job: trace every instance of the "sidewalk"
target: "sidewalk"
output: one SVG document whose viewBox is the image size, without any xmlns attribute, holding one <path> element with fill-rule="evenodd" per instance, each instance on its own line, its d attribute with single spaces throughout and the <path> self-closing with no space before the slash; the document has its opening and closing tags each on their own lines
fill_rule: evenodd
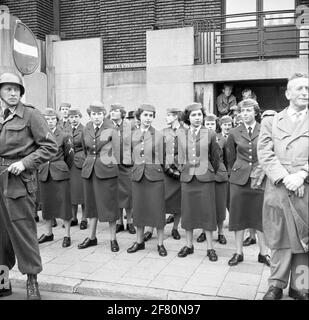
<svg viewBox="0 0 309 320">
<path fill-rule="evenodd" d="M 200 243 L 194 242 L 195 253 L 185 258 L 178 258 L 177 253 L 185 243 L 185 230 L 179 229 L 182 239 L 178 241 L 174 240 L 170 235 L 172 224 L 166 226 L 164 244 L 168 252 L 168 257 L 160 257 L 157 252 L 157 243 L 156 232 L 152 239 L 146 243 L 146 249 L 129 255 L 126 251 L 135 239 L 135 235 L 130 235 L 127 231 L 118 233 L 117 238 L 120 248 L 119 253 L 112 253 L 110 249 L 109 232 L 107 223 L 99 223 L 97 236 L 99 245 L 81 250 L 76 247 L 89 233 L 89 229 L 80 231 L 79 226 L 71 228 L 72 245 L 68 248 L 61 248 L 64 232 L 61 220 L 58 218 L 58 226 L 53 229 L 55 241 L 42 244 L 40 247 L 43 264 L 43 271 L 39 274 L 38 279 L 41 290 L 65 293 L 76 293 L 89 296 L 107 297 L 117 299 L 156 299 L 160 300 L 173 299 L 179 300 L 208 299 L 261 299 L 268 288 L 267 279 L 269 275 L 269 268 L 257 262 L 259 250 L 257 245 L 244 248 L 244 262 L 234 267 L 228 267 L 228 261 L 234 252 L 234 234 L 225 229 L 225 234 L 228 241 L 227 245 L 221 245 L 215 242 L 215 248 L 219 258 L 217 262 L 210 262 L 206 256 L 206 242 Z M 16 265 L 10 274 L 13 287 L 25 287 L 26 276 L 20 275 Z M 40 220 L 38 224 L 38 236 L 45 232 L 40 213 Z M 200 230 L 195 230 L 194 239 L 199 235 Z M 214 239 L 218 238 L 216 232 Z"/>
</svg>

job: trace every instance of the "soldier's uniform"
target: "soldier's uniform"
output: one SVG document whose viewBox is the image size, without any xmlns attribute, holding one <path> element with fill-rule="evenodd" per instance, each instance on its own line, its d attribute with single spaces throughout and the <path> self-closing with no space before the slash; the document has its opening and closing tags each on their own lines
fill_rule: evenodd
<svg viewBox="0 0 309 320">
<path fill-rule="evenodd" d="M 37 109 L 19 102 L 14 111 L 4 121 L 3 117 L 0 122 L 0 174 L 0 184 L 1 192 L 4 198 L 5 207 L 1 211 L 1 225 L 3 222 L 7 232 L 15 254 L 18 260 L 18 267 L 21 273 L 26 274 L 38 274 L 42 269 L 41 261 L 37 238 L 37 229 L 33 214 L 35 207 L 36 177 L 35 171 L 39 165 L 47 161 L 57 153 L 57 145 L 55 139 L 52 135 L 43 117 Z M 11 164 L 21 160 L 26 169 L 21 174 L 17 176 L 6 171 Z M 0 265 L 4 263 L 0 257 Z"/>
</svg>

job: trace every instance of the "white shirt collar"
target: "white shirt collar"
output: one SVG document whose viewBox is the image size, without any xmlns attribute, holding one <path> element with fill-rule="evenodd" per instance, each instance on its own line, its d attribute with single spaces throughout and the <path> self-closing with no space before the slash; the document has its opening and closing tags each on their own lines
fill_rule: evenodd
<svg viewBox="0 0 309 320">
<path fill-rule="evenodd" d="M 194 131 L 197 135 L 198 134 L 201 128 L 201 124 L 199 127 L 195 127 L 191 126 L 190 127 L 191 132 L 194 133 Z"/>
<path fill-rule="evenodd" d="M 98 126 L 93 123 L 94 130 L 98 127 L 100 129 L 103 123 L 103 122 Z"/>
<path fill-rule="evenodd" d="M 244 123 L 245 126 L 248 132 L 249 132 L 249 127 L 253 128 L 252 129 L 252 134 L 256 125 L 256 121 L 254 121 L 254 123 L 250 125 L 248 125 Z"/>
<path fill-rule="evenodd" d="M 308 108 L 303 109 L 305 110 L 300 111 L 296 111 L 293 107 L 289 106 L 287 110 L 287 113 L 290 118 L 294 121 L 296 117 L 296 115 L 299 115 L 300 120 L 301 119 L 307 114 L 308 110 Z"/>
</svg>

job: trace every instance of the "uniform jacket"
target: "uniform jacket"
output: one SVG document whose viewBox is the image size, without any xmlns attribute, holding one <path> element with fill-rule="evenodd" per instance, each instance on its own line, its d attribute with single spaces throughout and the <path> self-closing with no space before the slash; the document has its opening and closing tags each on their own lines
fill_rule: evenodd
<svg viewBox="0 0 309 320">
<path fill-rule="evenodd" d="M 179 162 L 182 164 L 180 182 L 190 182 L 194 176 L 201 182 L 208 182 L 215 181 L 215 174 L 219 168 L 220 156 L 220 148 L 216 140 L 216 133 L 202 126 L 195 140 L 190 129 L 186 129 L 179 131 L 178 135 L 179 151 Z"/>
<path fill-rule="evenodd" d="M 4 195 L 10 198 L 24 197 L 29 193 L 35 192 L 37 188 L 36 176 L 35 171 L 41 164 L 49 160 L 56 155 L 58 147 L 55 139 L 51 133 L 44 118 L 39 111 L 32 106 L 26 105 L 20 102 L 15 109 L 15 113 L 8 116 L 6 120 L 0 119 L 0 157 L 13 160 L 21 160 L 26 168 L 18 177 L 9 173 L 6 188 Z"/>
<path fill-rule="evenodd" d="M 57 127 L 61 129 L 59 130 L 61 130 L 67 133 L 71 134 L 71 125 L 69 121 L 70 120 L 68 120 L 64 122 L 63 119 L 60 119 L 58 122 Z"/>
<path fill-rule="evenodd" d="M 85 160 L 85 154 L 83 149 L 82 140 L 82 135 L 84 128 L 85 127 L 81 124 L 80 123 L 74 132 L 74 134 L 72 130 L 73 143 L 74 151 L 74 164 L 77 168 L 81 169 L 83 164 Z"/>
<path fill-rule="evenodd" d="M 132 156 L 134 165 L 132 169 L 132 181 L 140 181 L 144 175 L 150 181 L 159 181 L 164 179 L 163 168 L 162 170 L 163 158 L 163 137 L 162 133 L 156 130 L 152 127 L 150 127 L 144 136 L 140 128 L 133 131 L 132 136 Z"/>
<path fill-rule="evenodd" d="M 287 108 L 273 117 L 267 117 L 262 122 L 261 132 L 258 143 L 258 153 L 259 161 L 268 178 L 264 197 L 263 220 L 263 227 L 268 246 L 272 249 L 291 248 L 293 253 L 304 253 L 305 242 L 308 245 L 308 180 L 304 183 L 305 189 L 305 195 L 302 199 L 292 194 L 288 194 L 287 190 L 283 184 L 278 182 L 288 174 L 297 172 L 300 170 L 306 171 L 308 178 L 309 139 L 309 131 L 308 127 L 309 121 L 308 111 L 305 118 L 297 124 L 293 124 L 287 113 Z"/>
<path fill-rule="evenodd" d="M 226 150 L 226 146 L 227 138 L 226 138 L 221 134 L 223 133 L 218 133 L 216 136 L 216 140 L 218 144 L 220 147 L 220 163 L 218 171 L 217 170 L 215 178 L 216 182 L 224 182 L 228 181 L 227 165 Z"/>
<path fill-rule="evenodd" d="M 72 140 L 72 137 L 65 132 L 61 131 L 58 127 L 53 134 L 56 139 L 58 147 L 58 151 L 56 155 L 49 161 L 43 164 L 39 167 L 38 174 L 39 181 L 47 181 L 49 172 L 52 179 L 58 181 L 66 180 L 70 179 L 70 174 L 69 170 L 73 164 L 74 158 L 74 152 Z"/>
<path fill-rule="evenodd" d="M 238 185 L 245 185 L 248 181 L 251 175 L 253 176 L 258 169 L 257 146 L 258 139 L 260 131 L 260 124 L 256 123 L 255 127 L 252 134 L 252 137 L 250 138 L 247 130 L 244 124 L 241 125 L 231 130 L 228 137 L 226 145 L 227 159 L 228 165 L 230 172 L 230 177 L 229 182 Z"/>
<path fill-rule="evenodd" d="M 116 131 L 113 124 L 111 120 L 105 118 L 97 134 L 96 135 L 92 121 L 87 124 L 84 129 L 82 136 L 82 142 L 84 151 L 86 158 L 82 167 L 82 177 L 89 179 L 94 169 L 96 177 L 100 179 L 106 179 L 116 177 L 118 176 L 118 172 L 117 161 L 113 150 L 118 146 L 115 145 L 116 135 Z"/>
<path fill-rule="evenodd" d="M 135 128 L 129 121 L 123 120 L 119 126 L 118 125 L 114 125 L 114 127 L 116 131 L 115 143 L 116 147 L 114 151 L 118 164 L 129 168 L 133 166 L 132 158 L 131 153 L 132 133 Z"/>
</svg>

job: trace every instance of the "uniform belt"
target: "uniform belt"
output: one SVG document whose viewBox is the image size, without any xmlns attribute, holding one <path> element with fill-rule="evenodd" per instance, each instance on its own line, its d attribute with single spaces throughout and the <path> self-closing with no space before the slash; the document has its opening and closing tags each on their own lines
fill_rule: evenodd
<svg viewBox="0 0 309 320">
<path fill-rule="evenodd" d="M 18 158 L 12 159 L 0 157 L 0 166 L 9 166 L 13 163 L 17 162 L 21 160 L 21 158 L 17 159 Z"/>
</svg>

